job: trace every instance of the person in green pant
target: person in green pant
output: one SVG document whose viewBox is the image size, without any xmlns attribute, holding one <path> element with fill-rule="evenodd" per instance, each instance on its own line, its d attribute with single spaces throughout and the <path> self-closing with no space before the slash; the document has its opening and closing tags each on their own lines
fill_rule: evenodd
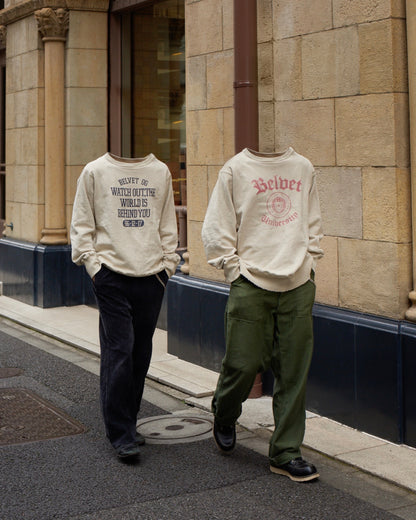
<svg viewBox="0 0 416 520">
<path fill-rule="evenodd" d="M 247 399 L 257 374 L 271 367 L 275 378 L 273 397 L 273 409 L 275 429 L 270 442 L 269 456 L 271 472 L 287 476 L 294 481 L 310 481 L 319 477 L 316 467 L 302 458 L 300 449 L 305 431 L 305 402 L 306 386 L 313 348 L 312 308 L 315 296 L 314 276 L 317 260 L 324 255 L 319 243 L 323 237 L 315 171 L 310 161 L 289 148 L 282 153 L 260 153 L 246 148 L 227 162 L 221 169 L 209 203 L 202 230 L 202 239 L 209 264 L 224 271 L 225 279 L 231 284 L 225 317 L 226 351 L 212 403 L 214 418 L 214 439 L 223 453 L 232 453 L 236 443 L 235 424 L 242 411 L 242 403 Z"/>
</svg>

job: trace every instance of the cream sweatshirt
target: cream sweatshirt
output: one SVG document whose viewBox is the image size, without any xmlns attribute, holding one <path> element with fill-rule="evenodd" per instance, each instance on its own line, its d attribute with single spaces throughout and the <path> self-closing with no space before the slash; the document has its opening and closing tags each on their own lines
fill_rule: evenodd
<svg viewBox="0 0 416 520">
<path fill-rule="evenodd" d="M 85 166 L 78 180 L 73 209 L 71 228 L 72 260 L 79 265 L 84 264 L 92 279 L 104 263 L 111 270 L 130 276 L 139 277 L 155 274 L 165 269 L 170 277 L 174 273 L 180 258 L 175 252 L 177 245 L 177 230 L 171 178 L 168 167 L 151 154 L 142 159 L 123 159 L 107 153 Z"/>
<path fill-rule="evenodd" d="M 246 149 L 233 157 L 221 169 L 208 206 L 202 230 L 202 239 L 209 264 L 224 270 L 226 280 L 231 283 L 241 274 L 257 286 L 270 291 L 281 292 L 296 288 L 307 281 L 318 260 L 323 254 L 320 244 L 322 233 L 320 209 L 314 169 L 309 160 L 289 148 L 283 154 L 262 154 Z"/>
</svg>

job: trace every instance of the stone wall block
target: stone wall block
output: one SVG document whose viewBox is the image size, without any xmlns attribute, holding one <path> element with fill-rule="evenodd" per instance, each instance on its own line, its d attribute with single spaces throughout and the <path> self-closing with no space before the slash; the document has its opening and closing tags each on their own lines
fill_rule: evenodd
<svg viewBox="0 0 416 520">
<path fill-rule="evenodd" d="M 187 170 L 187 214 L 189 220 L 199 221 L 203 221 L 208 203 L 208 166 L 189 166 Z"/>
<path fill-rule="evenodd" d="M 14 200 L 15 180 L 14 171 L 16 166 L 11 164 L 7 164 L 7 170 L 6 170 L 8 177 L 7 179 L 5 192 L 6 206 Z"/>
<path fill-rule="evenodd" d="M 223 111 L 223 127 L 224 131 L 223 144 L 223 162 L 224 162 L 231 158 L 235 153 L 235 138 L 234 140 L 235 132 L 235 126 L 234 107 L 230 108 L 225 108 Z M 217 145 L 220 146 L 220 143 Z"/>
<path fill-rule="evenodd" d="M 273 0 L 274 38 L 279 39 L 305 34 L 328 30 L 332 28 L 332 0 L 314 0 L 312 9 L 310 0 L 303 0 L 289 1 Z"/>
<path fill-rule="evenodd" d="M 274 95 L 277 100 L 298 100 L 302 99 L 302 38 L 292 38 L 274 43 Z"/>
<path fill-rule="evenodd" d="M 393 17 L 401 18 L 405 18 L 406 16 L 406 0 L 391 0 L 391 7 L 392 11 L 391 13 Z"/>
<path fill-rule="evenodd" d="M 232 49 L 234 46 L 234 26 L 233 28 L 234 20 L 234 0 L 223 0 L 222 4 L 222 8 L 223 38 L 223 50 Z"/>
<path fill-rule="evenodd" d="M 412 284 L 411 263 L 411 247 L 407 244 L 396 244 L 388 242 L 351 240 L 340 238 L 339 243 L 339 302 L 341 307 L 367 313 L 389 317 L 395 319 L 402 319 L 408 307 L 408 293 L 411 289 Z"/>
<path fill-rule="evenodd" d="M 197 56 L 187 59 L 186 70 L 186 100 L 187 110 L 198 110 L 207 108 L 207 73 L 206 56 Z"/>
<path fill-rule="evenodd" d="M 259 150 L 263 152 L 275 152 L 274 129 L 274 102 L 259 102 Z"/>
<path fill-rule="evenodd" d="M 338 267 L 338 238 L 326 236 L 321 240 L 321 246 L 324 251 L 324 256 L 318 261 L 316 271 L 316 276 L 315 280 L 316 284 L 316 302 L 328 305 L 338 306 L 339 302 L 339 295 L 338 282 L 339 278 Z"/>
<path fill-rule="evenodd" d="M 17 149 L 20 129 L 9 129 L 6 133 L 6 154 L 7 160 L 6 158 L 7 163 L 6 167 L 7 169 L 12 165 L 16 165 L 17 155 Z M 6 184 L 6 190 L 10 181 L 9 178 Z M 6 119 L 7 117 L 7 108 L 6 110 Z M 12 177 L 12 175 L 9 176 Z"/>
<path fill-rule="evenodd" d="M 28 184 L 26 176 L 26 167 L 21 165 L 17 165 L 13 167 L 14 183 L 14 190 L 12 196 L 14 201 L 20 203 L 27 203 L 28 191 Z"/>
<path fill-rule="evenodd" d="M 220 108 L 233 106 L 234 96 L 233 86 L 234 74 L 234 56 L 232 51 L 229 50 L 224 52 L 214 53 L 207 56 L 206 74 L 207 88 L 207 108 Z"/>
<path fill-rule="evenodd" d="M 69 14 L 69 28 L 67 42 L 67 48 L 94 49 L 107 49 L 108 30 L 107 19 L 107 13 L 101 12 L 89 12 L 75 11 L 71 10 Z M 94 31 L 90 29 L 94 27 Z"/>
<path fill-rule="evenodd" d="M 20 203 L 39 204 L 44 203 L 44 181 L 43 174 L 44 170 L 43 166 L 21 165 L 17 165 L 13 167 L 14 184 L 13 200 Z"/>
<path fill-rule="evenodd" d="M 68 166 L 79 165 L 84 165 L 102 155 L 107 151 L 107 127 L 87 127 L 83 126 L 77 127 L 67 127 L 66 138 L 66 163 Z"/>
<path fill-rule="evenodd" d="M 393 54 L 394 58 L 393 63 L 393 87 L 395 92 L 408 92 L 408 73 L 407 50 L 407 44 L 406 21 L 402 19 L 396 19 L 392 21 L 393 36 Z"/>
<path fill-rule="evenodd" d="M 355 26 L 304 36 L 302 40 L 302 63 L 303 97 L 307 99 L 358 95 L 359 91 L 359 46 L 357 29 Z"/>
<path fill-rule="evenodd" d="M 26 90 L 45 86 L 44 85 L 44 66 L 43 53 L 38 51 L 32 51 L 21 55 L 21 89 Z"/>
<path fill-rule="evenodd" d="M 219 109 L 211 109 L 213 110 L 195 111 L 188 112 L 187 123 L 187 132 L 188 148 L 187 161 L 188 165 L 194 165 L 215 164 L 222 163 L 224 159 L 223 152 L 224 125 L 223 116 L 223 111 Z"/>
<path fill-rule="evenodd" d="M 6 59 L 6 67 L 7 71 L 6 78 L 6 94 L 13 93 L 22 90 L 22 57 L 23 56 L 19 55 L 15 57 L 11 57 Z"/>
<path fill-rule="evenodd" d="M 44 226 L 44 204 L 28 204 L 26 203 L 21 205 L 20 212 L 20 229 L 16 231 L 16 236 L 18 231 L 19 239 L 26 240 L 32 242 L 37 242 L 42 230 Z"/>
<path fill-rule="evenodd" d="M 79 165 L 75 166 L 65 166 L 65 215 L 66 229 L 70 230 L 71 223 L 72 217 L 73 204 L 75 196 L 77 184 L 77 181 L 83 169 L 84 165 Z M 68 235 L 68 239 L 70 242 L 70 238 Z"/>
<path fill-rule="evenodd" d="M 220 51 L 223 49 L 223 35 L 222 12 L 222 0 L 202 0 L 199 2 L 187 4 L 185 10 L 185 15 L 187 20 L 192 20 L 192 23 L 186 24 L 186 35 L 185 40 L 187 49 L 186 53 L 188 57 L 203 54 Z"/>
<path fill-rule="evenodd" d="M 203 222 L 188 220 L 188 249 L 190 256 L 190 274 L 199 278 L 202 278 L 224 282 L 223 271 L 210 266 L 207 261 L 201 237 L 202 223 Z"/>
<path fill-rule="evenodd" d="M 8 57 L 20 55 L 32 51 L 40 49 L 41 45 L 36 21 L 35 17 L 31 16 L 20 20 L 7 26 L 7 43 L 6 52 Z"/>
<path fill-rule="evenodd" d="M 104 88 L 70 88 L 66 90 L 66 126 L 107 126 L 107 90 Z"/>
<path fill-rule="evenodd" d="M 219 165 L 212 165 L 208 167 L 208 202 L 210 198 L 213 190 L 218 179 L 218 176 L 221 169 L 223 165 Z"/>
<path fill-rule="evenodd" d="M 394 141 L 397 166 L 404 168 L 410 166 L 410 154 L 409 131 L 410 133 L 409 124 L 409 101 L 408 94 L 402 93 L 397 93 L 393 95 L 394 109 L 394 126 L 395 130 Z"/>
<path fill-rule="evenodd" d="M 395 102 L 393 94 L 371 94 L 373 95 L 335 99 L 337 150 L 337 164 L 342 165 L 355 165 L 394 166 L 396 162 L 395 131 Z"/>
<path fill-rule="evenodd" d="M 373 240 L 395 242 L 411 242 L 411 226 L 410 173 L 408 169 L 383 168 L 365 168 L 363 172 L 363 239 L 368 240 Z"/>
<path fill-rule="evenodd" d="M 385 19 L 398 13 L 397 9 L 394 9 L 395 14 L 392 12 L 392 0 L 333 0 L 334 26 L 339 27 Z"/>
<path fill-rule="evenodd" d="M 28 165 L 28 164 L 43 165 L 44 161 L 45 148 L 44 143 L 44 127 L 26 127 L 18 130 L 19 142 L 18 142 L 16 158 L 19 164 L 23 164 Z"/>
<path fill-rule="evenodd" d="M 335 164 L 335 143 L 334 120 L 334 100 L 328 99 L 296 102 L 284 101 L 276 103 L 275 123 L 276 131 L 276 148 L 281 149 L 291 146 L 299 153 L 307 157 L 316 166 L 330 166 Z"/>
<path fill-rule="evenodd" d="M 406 33 L 404 20 L 388 20 L 359 25 L 360 57 L 360 90 L 362 94 L 398 91 L 407 91 Z"/>
<path fill-rule="evenodd" d="M 273 40 L 273 4 L 272 0 L 259 0 L 257 3 L 257 24 L 258 42 L 261 43 Z"/>
<path fill-rule="evenodd" d="M 16 202 L 9 198 L 6 198 L 6 209 L 7 221 L 8 223 L 13 222 L 14 227 L 13 232 L 7 228 L 6 235 L 10 237 L 20 236 L 21 224 L 21 204 Z"/>
<path fill-rule="evenodd" d="M 7 131 L 16 127 L 16 111 L 17 113 L 15 101 L 16 97 L 16 93 L 10 92 L 5 95 L 6 116 L 5 121 L 5 128 L 7 134 Z"/>
<path fill-rule="evenodd" d="M 13 94 L 8 94 L 6 103 L 10 103 L 9 109 L 7 113 L 9 117 L 8 128 L 22 128 L 30 126 L 44 126 L 44 119 L 43 100 L 44 96 L 43 89 L 32 89 L 19 91 Z"/>
<path fill-rule="evenodd" d="M 23 167 L 26 169 L 26 175 L 28 190 L 28 194 L 27 199 L 28 203 L 37 204 L 44 204 L 44 165 L 38 165 L 34 166 L 32 165 L 28 165 Z"/>
<path fill-rule="evenodd" d="M 66 185 L 65 183 L 66 193 L 66 204 L 72 204 L 74 200 L 76 192 L 77 181 L 85 165 L 81 165 L 66 166 L 65 171 L 65 179 Z"/>
<path fill-rule="evenodd" d="M 362 191 L 361 168 L 348 168 L 336 167 L 334 168 L 321 168 L 317 169 L 317 180 L 321 209 L 323 228 L 325 235 L 354 238 L 361 239 L 363 234 L 363 220 L 361 200 L 362 198 Z"/>
<path fill-rule="evenodd" d="M 107 88 L 107 51 L 99 49 L 68 49 L 66 59 L 66 69 L 67 87 L 100 87 Z"/>
<path fill-rule="evenodd" d="M 258 97 L 259 101 L 272 101 L 274 92 L 273 77 L 273 46 L 272 42 L 269 42 L 258 45 Z"/>
<path fill-rule="evenodd" d="M 8 221 L 13 223 L 14 227 L 13 232 L 9 231 L 7 232 L 7 236 L 14 237 L 31 242 L 37 242 L 44 222 L 44 204 L 32 204 L 6 201 L 6 213 L 8 216 Z"/>
</svg>

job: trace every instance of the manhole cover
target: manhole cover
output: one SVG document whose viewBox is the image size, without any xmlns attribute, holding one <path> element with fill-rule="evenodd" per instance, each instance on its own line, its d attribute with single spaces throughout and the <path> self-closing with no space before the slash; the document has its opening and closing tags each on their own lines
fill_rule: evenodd
<svg viewBox="0 0 416 520">
<path fill-rule="evenodd" d="M 21 375 L 24 371 L 22 369 L 14 367 L 0 367 L 0 379 L 14 377 Z"/>
<path fill-rule="evenodd" d="M 43 440 L 78 434 L 86 430 L 84 426 L 80 423 L 29 390 L 17 388 L 5 388 L 0 390 L 0 445 L 18 444 L 27 442 Z"/>
<path fill-rule="evenodd" d="M 212 422 L 205 417 L 197 416 L 164 415 L 144 419 L 137 422 L 137 430 L 146 438 L 146 442 L 150 444 L 166 444 L 185 443 L 197 441 L 210 437 L 212 428 Z"/>
</svg>

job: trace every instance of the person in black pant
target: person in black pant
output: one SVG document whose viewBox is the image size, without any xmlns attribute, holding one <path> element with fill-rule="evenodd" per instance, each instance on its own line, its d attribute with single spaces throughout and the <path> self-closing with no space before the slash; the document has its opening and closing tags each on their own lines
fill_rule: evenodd
<svg viewBox="0 0 416 520">
<path fill-rule="evenodd" d="M 144 444 L 144 439 L 135 429 L 152 352 L 152 340 L 168 279 L 175 271 L 180 258 L 175 252 L 177 245 L 177 229 L 170 171 L 165 164 L 159 161 L 151 154 L 142 159 L 124 159 L 108 153 L 86 165 L 78 181 L 71 226 L 72 260 L 79 265 L 84 265 L 92 280 L 99 310 L 99 330 L 101 357 L 100 374 L 100 395 L 102 411 L 107 437 L 121 459 L 137 458 L 140 453 L 139 446 Z"/>
<path fill-rule="evenodd" d="M 112 443 L 117 443 L 116 450 L 120 458 L 128 457 L 139 454 L 138 446 L 144 444 L 144 439 L 136 430 L 136 420 L 140 407 L 146 375 L 149 367 L 152 353 L 152 339 L 156 325 L 168 277 L 165 271 L 148 277 L 133 278 L 112 271 L 103 266 L 94 278 L 94 289 L 100 313 L 99 332 L 101 351 L 100 378 L 100 392 L 102 411 L 108 437 Z"/>
</svg>

